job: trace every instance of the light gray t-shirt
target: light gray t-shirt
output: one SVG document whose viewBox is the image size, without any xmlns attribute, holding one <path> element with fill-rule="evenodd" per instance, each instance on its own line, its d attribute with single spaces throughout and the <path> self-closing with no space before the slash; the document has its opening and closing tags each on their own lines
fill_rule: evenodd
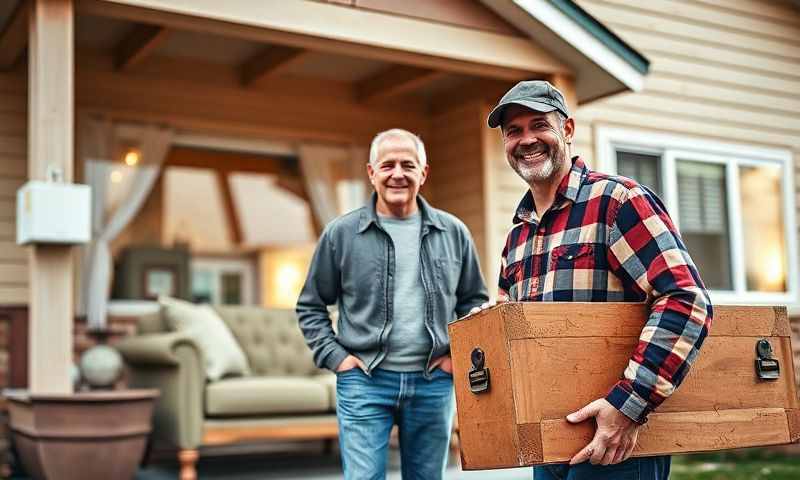
<svg viewBox="0 0 800 480">
<path fill-rule="evenodd" d="M 388 352 L 379 367 L 387 370 L 408 372 L 424 370 L 431 347 L 431 337 L 425 325 L 425 294 L 421 278 L 420 244 L 421 216 L 418 212 L 406 218 L 397 218 L 380 216 L 380 224 L 392 238 L 395 254 L 394 303 L 392 324 L 388 339 Z"/>
</svg>

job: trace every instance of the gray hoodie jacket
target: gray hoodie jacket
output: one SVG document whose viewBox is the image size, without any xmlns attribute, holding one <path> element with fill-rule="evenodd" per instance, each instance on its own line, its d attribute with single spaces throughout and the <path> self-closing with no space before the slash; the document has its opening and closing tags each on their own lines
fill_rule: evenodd
<svg viewBox="0 0 800 480">
<path fill-rule="evenodd" d="M 349 353 L 363 360 L 369 374 L 386 355 L 387 341 L 392 322 L 395 261 L 394 246 L 390 237 L 381 227 L 375 208 L 377 197 L 374 193 L 368 205 L 337 218 L 326 226 L 320 238 L 302 291 L 296 307 L 300 326 L 317 365 L 334 371 Z M 449 322 L 467 314 L 471 308 L 486 302 L 488 298 L 471 235 L 465 225 L 454 216 L 430 206 L 422 197 L 417 196 L 422 219 L 420 259 L 397 259 L 397 261 L 421 261 L 422 282 L 426 300 L 425 324 L 432 340 L 432 346 L 425 375 L 429 374 L 431 360 L 449 353 L 450 346 L 447 328 Z M 339 304 L 338 334 L 334 332 L 327 305 Z"/>
</svg>

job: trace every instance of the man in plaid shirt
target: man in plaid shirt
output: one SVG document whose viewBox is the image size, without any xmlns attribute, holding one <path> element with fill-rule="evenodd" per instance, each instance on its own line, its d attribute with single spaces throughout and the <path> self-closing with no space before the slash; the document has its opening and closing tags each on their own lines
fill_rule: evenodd
<svg viewBox="0 0 800 480">
<path fill-rule="evenodd" d="M 627 367 L 605 398 L 597 399 L 566 418 L 575 424 L 594 417 L 598 426 L 593 440 L 571 459 L 570 464 L 535 467 L 535 479 L 665 479 L 669 476 L 670 456 L 629 459 L 635 445 L 640 425 L 646 422 L 647 416 L 675 391 L 696 358 L 712 320 L 712 306 L 700 276 L 664 206 L 650 190 L 630 179 L 593 172 L 579 156 L 572 156 L 571 143 L 575 127 L 562 94 L 546 81 L 525 81 L 510 89 L 490 114 L 487 122 L 492 129 L 500 125 L 508 163 L 530 187 L 519 205 L 502 254 L 498 301 L 648 302 L 651 312 Z"/>
</svg>

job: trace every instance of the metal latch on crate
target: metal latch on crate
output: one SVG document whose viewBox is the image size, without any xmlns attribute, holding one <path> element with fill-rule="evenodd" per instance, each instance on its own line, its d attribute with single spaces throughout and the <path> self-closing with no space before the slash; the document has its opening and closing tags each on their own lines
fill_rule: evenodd
<svg viewBox="0 0 800 480">
<path fill-rule="evenodd" d="M 759 378 L 763 380 L 775 380 L 779 378 L 780 374 L 780 366 L 778 361 L 773 358 L 773 350 L 771 345 L 767 339 L 759 339 L 756 344 L 756 353 L 757 357 L 755 361 L 756 371 Z"/>
<path fill-rule="evenodd" d="M 469 382 L 471 391 L 476 394 L 488 391 L 490 387 L 490 374 L 488 368 L 484 368 L 485 358 L 484 352 L 479 348 L 475 348 L 471 353 L 471 357 L 472 367 L 468 374 Z"/>
</svg>

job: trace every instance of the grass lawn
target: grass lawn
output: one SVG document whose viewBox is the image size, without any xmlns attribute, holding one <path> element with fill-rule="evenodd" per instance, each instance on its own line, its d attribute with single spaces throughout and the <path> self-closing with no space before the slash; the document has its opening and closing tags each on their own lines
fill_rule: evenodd
<svg viewBox="0 0 800 480">
<path fill-rule="evenodd" d="M 771 479 L 778 480 L 800 480 L 800 456 L 792 456 L 754 449 L 742 452 L 729 452 L 714 454 L 702 454 L 673 457 L 670 480 L 763 480 Z"/>
</svg>

